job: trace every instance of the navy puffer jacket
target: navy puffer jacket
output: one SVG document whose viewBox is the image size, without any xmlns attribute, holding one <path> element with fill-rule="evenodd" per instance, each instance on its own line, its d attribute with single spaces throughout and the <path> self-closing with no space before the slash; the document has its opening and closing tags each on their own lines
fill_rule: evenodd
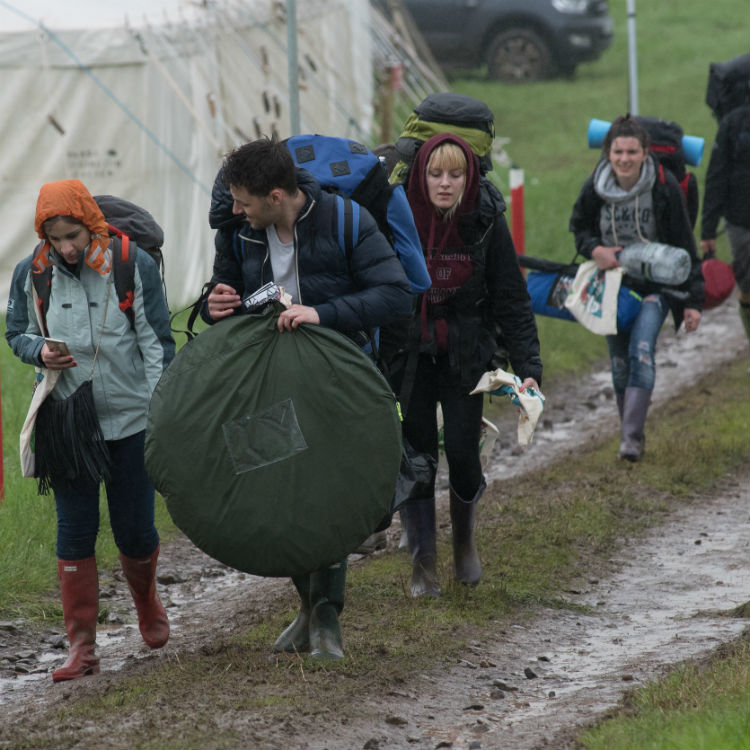
<svg viewBox="0 0 750 750">
<path fill-rule="evenodd" d="M 322 190 L 316 180 L 305 170 L 297 169 L 298 185 L 308 198 L 295 223 L 295 252 L 299 286 L 298 297 L 300 304 L 315 307 L 322 325 L 350 334 L 382 326 L 409 317 L 412 307 L 412 294 L 407 277 L 391 246 L 366 209 L 360 207 L 358 237 L 348 262 L 339 242 L 338 213 L 341 199 Z M 248 222 L 232 213 L 232 197 L 218 175 L 214 186 L 209 222 L 216 229 L 214 266 L 211 284 L 228 283 L 241 297 L 274 279 L 265 230 L 254 230 Z M 206 322 L 211 323 L 205 302 L 200 313 Z"/>
</svg>

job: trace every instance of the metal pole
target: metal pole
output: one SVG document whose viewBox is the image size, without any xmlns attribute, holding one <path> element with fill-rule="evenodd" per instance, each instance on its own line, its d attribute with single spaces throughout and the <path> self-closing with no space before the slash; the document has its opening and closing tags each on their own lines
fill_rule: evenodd
<svg viewBox="0 0 750 750">
<path fill-rule="evenodd" d="M 633 115 L 639 115 L 638 104 L 638 81 L 637 58 L 636 31 L 636 19 L 635 0 L 627 0 L 628 46 L 629 80 L 629 112 Z"/>
<path fill-rule="evenodd" d="M 300 134 L 299 82 L 298 77 L 298 57 L 297 34 L 296 0 L 287 0 L 286 5 L 287 27 L 288 67 L 289 100 L 290 112 L 290 127 L 292 136 Z"/>
</svg>

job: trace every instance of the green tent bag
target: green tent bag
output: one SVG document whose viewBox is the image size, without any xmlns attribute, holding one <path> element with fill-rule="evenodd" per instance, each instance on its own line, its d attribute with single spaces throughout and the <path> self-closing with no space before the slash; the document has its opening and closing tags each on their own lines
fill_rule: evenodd
<svg viewBox="0 0 750 750">
<path fill-rule="evenodd" d="M 203 552 L 236 569 L 262 576 L 290 576 L 317 570 L 343 559 L 367 538 L 391 507 L 401 456 L 401 430 L 395 397 L 381 373 L 358 347 L 336 331 L 306 324 L 294 331 L 278 333 L 276 323 L 281 307 L 275 304 L 263 314 L 238 316 L 215 324 L 182 348 L 162 376 L 154 392 L 149 411 L 145 453 L 147 470 L 176 524 Z"/>
</svg>

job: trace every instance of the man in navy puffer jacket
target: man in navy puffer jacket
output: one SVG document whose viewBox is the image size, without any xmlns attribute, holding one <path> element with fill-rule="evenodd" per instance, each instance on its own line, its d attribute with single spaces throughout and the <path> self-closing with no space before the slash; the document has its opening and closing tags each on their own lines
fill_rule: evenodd
<svg viewBox="0 0 750 750">
<path fill-rule="evenodd" d="M 292 296 L 293 306 L 280 316 L 279 329 L 292 330 L 302 323 L 325 325 L 350 335 L 410 317 L 412 293 L 404 271 L 388 242 L 367 210 L 354 204 L 354 209 L 359 218 L 357 236 L 349 260 L 340 244 L 339 211 L 343 203 L 336 196 L 325 192 L 308 172 L 296 168 L 285 144 L 261 138 L 238 148 L 227 157 L 215 184 L 209 218 L 212 227 L 216 228 L 216 251 L 210 292 L 201 312 L 204 320 L 211 323 L 237 312 L 243 296 L 273 280 Z"/>
<path fill-rule="evenodd" d="M 331 327 L 357 340 L 358 334 L 408 317 L 412 309 L 412 291 L 400 262 L 368 211 L 353 203 L 352 239 L 349 258 L 340 240 L 344 225 L 344 200 L 322 190 L 313 177 L 304 170 L 297 169 L 285 144 L 265 137 L 244 145 L 227 155 L 213 190 L 210 224 L 217 229 L 215 261 L 209 293 L 200 313 L 209 324 L 240 312 L 242 298 L 272 280 L 292 297 L 292 305 L 280 314 L 277 325 L 280 332 L 293 330 L 303 323 Z M 274 643 L 275 652 L 311 652 L 314 657 L 338 659 L 344 657 L 338 617 L 343 607 L 346 571 L 346 560 L 331 567 L 292 579 L 302 601 L 299 615 Z"/>
</svg>

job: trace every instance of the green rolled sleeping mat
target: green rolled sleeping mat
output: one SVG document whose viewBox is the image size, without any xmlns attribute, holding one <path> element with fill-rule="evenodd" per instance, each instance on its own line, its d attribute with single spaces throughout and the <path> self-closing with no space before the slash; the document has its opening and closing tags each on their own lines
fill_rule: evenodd
<svg viewBox="0 0 750 750">
<path fill-rule="evenodd" d="M 175 524 L 206 554 L 238 570 L 262 576 L 290 576 L 318 570 L 343 559 L 368 537 L 391 508 L 401 455 L 401 431 L 395 396 L 369 357 L 341 333 L 318 326 L 304 325 L 294 331 L 279 333 L 275 326 L 281 307 L 276 302 L 263 313 L 235 316 L 208 328 L 183 347 L 161 377 L 151 400 L 146 433 L 146 467 Z"/>
</svg>

